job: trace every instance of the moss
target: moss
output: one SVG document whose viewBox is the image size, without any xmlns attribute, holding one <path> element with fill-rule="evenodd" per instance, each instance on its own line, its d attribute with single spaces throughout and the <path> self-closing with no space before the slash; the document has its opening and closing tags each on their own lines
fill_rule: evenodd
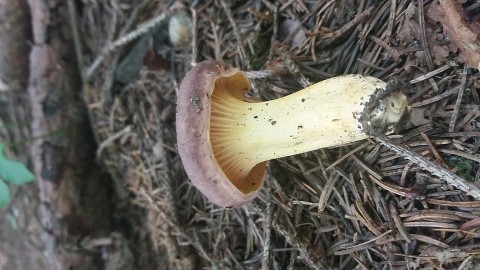
<svg viewBox="0 0 480 270">
<path fill-rule="evenodd" d="M 456 159 L 450 159 L 449 162 L 452 166 L 456 166 L 457 170 L 456 174 L 466 180 L 470 181 L 474 179 L 473 161 L 469 159 L 463 158 L 458 158 Z"/>
<path fill-rule="evenodd" d="M 459 111 L 459 115 L 465 115 L 469 112 L 468 108 L 464 106 L 460 106 Z"/>
</svg>

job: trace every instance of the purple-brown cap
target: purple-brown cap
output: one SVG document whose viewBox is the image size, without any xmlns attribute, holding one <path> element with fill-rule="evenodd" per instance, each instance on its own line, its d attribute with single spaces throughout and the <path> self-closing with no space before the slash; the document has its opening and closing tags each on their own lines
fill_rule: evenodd
<svg viewBox="0 0 480 270">
<path fill-rule="evenodd" d="M 212 202 L 223 207 L 231 207 L 240 206 L 248 202 L 257 196 L 266 174 L 266 161 L 254 166 L 248 176 L 248 182 L 243 179 L 231 180 L 225 173 L 223 166 L 235 161 L 224 161 L 220 153 L 217 157 L 213 152 L 221 153 L 221 146 L 211 145 L 217 143 L 218 132 L 211 133 L 211 126 L 219 126 L 219 123 L 211 123 L 211 114 L 221 114 L 222 105 L 212 106 L 212 94 L 220 88 L 228 87 L 237 93 L 237 97 L 241 100 L 244 93 L 250 89 L 250 80 L 239 70 L 225 65 L 217 61 L 210 60 L 199 63 L 187 73 L 180 86 L 177 101 L 176 127 L 178 150 L 185 170 L 193 185 L 198 189 Z"/>
</svg>

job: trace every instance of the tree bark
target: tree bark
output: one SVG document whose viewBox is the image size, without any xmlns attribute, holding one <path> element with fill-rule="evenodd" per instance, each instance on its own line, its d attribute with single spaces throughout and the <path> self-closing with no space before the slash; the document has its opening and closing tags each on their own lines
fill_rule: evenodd
<svg viewBox="0 0 480 270">
<path fill-rule="evenodd" d="M 28 129 L 17 126 L 21 123 L 25 121 L 25 111 L 18 108 L 25 103 L 26 95 L 26 89 L 28 81 L 29 59 L 28 61 L 31 39 L 31 25 L 28 6 L 26 0 L 0 0 L 0 120 L 1 118 L 0 129 L 3 125 L 7 127 L 1 135 L 5 141 L 21 141 L 28 133 Z M 16 153 L 24 153 L 26 150 L 22 147 L 15 147 Z"/>
<path fill-rule="evenodd" d="M 28 57 L 30 37 L 30 22 L 28 6 L 25 0 L 0 0 L 0 87 L 0 91 L 25 89 L 28 79 Z"/>
<path fill-rule="evenodd" d="M 40 213 L 43 225 L 50 234 L 50 239 L 54 244 L 48 252 L 55 257 L 59 269 L 91 269 L 104 268 L 99 252 L 75 252 L 67 247 L 86 237 L 107 237 L 111 231 L 111 193 L 109 180 L 101 171 L 95 162 L 95 146 L 87 115 L 86 107 L 81 96 L 82 87 L 76 62 L 69 23 L 67 1 L 29 0 L 33 30 L 33 44 L 30 56 L 30 76 L 28 90 L 32 114 L 31 133 L 35 139 L 30 147 L 33 166 L 40 192 Z"/>
</svg>

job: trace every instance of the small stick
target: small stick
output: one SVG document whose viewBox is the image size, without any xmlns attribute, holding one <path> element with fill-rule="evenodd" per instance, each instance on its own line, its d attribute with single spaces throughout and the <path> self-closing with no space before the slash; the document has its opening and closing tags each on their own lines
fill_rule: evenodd
<svg viewBox="0 0 480 270">
<path fill-rule="evenodd" d="M 130 126 L 126 126 L 121 130 L 114 134 L 108 138 L 101 142 L 96 152 L 97 159 L 98 158 L 100 158 L 104 149 L 108 146 L 110 145 L 116 140 L 120 138 L 126 134 L 130 133 L 132 129 L 133 128 L 129 125 Z"/>
<path fill-rule="evenodd" d="M 446 168 L 448 168 L 448 166 L 443 158 L 439 153 L 432 142 L 431 141 L 425 132 L 420 132 L 420 134 L 425 141 L 429 147 L 431 152 L 432 152 L 436 159 L 440 161 L 442 165 Z"/>
<path fill-rule="evenodd" d="M 92 76 L 93 72 L 98 68 L 103 61 L 110 53 L 123 46 L 140 37 L 152 29 L 157 26 L 167 18 L 169 14 L 168 11 L 157 16 L 145 23 L 141 25 L 136 29 L 121 37 L 115 41 L 109 44 L 104 48 L 102 52 L 94 61 L 88 68 L 85 73 L 86 80 L 87 79 Z"/>
<path fill-rule="evenodd" d="M 426 198 L 417 191 L 415 189 L 407 188 L 390 183 L 381 181 L 378 177 L 377 179 L 374 175 L 368 175 L 371 180 L 379 186 L 384 189 L 392 193 L 406 198 L 422 200 Z"/>
<path fill-rule="evenodd" d="M 383 175 L 382 175 L 371 168 L 368 165 L 353 154 L 352 157 L 355 161 L 359 165 L 366 171 L 370 174 L 377 179 L 383 179 Z"/>
<path fill-rule="evenodd" d="M 464 66 L 462 74 L 462 78 L 460 88 L 457 97 L 456 101 L 452 115 L 449 126 L 449 132 L 453 132 L 455 128 L 456 121 L 458 117 L 459 110 L 462 100 L 466 86 L 468 69 L 466 64 Z"/>
<path fill-rule="evenodd" d="M 222 6 L 231 25 L 233 29 L 234 34 L 237 40 L 237 47 L 240 57 L 242 61 L 245 65 L 248 71 L 251 69 L 249 61 L 246 53 L 242 45 L 242 39 L 236 23 L 231 10 L 230 8 L 225 1 L 226 0 L 221 0 L 221 2 Z"/>
<path fill-rule="evenodd" d="M 389 207 L 392 219 L 400 235 L 407 243 L 411 243 L 411 240 L 408 233 L 406 231 L 402 221 L 399 216 L 398 213 L 398 212 L 392 201 L 389 202 Z"/>
<path fill-rule="evenodd" d="M 430 78 L 452 67 L 457 65 L 453 62 L 449 62 L 449 63 L 437 69 L 427 73 L 414 79 L 408 82 L 411 84 L 417 83 Z"/>
<path fill-rule="evenodd" d="M 366 10 L 361 13 L 356 15 L 353 19 L 345 24 L 335 31 L 331 33 L 329 33 L 322 35 L 322 41 L 320 45 L 319 46 L 320 49 L 324 48 L 328 46 L 338 39 L 339 37 L 343 37 L 344 35 L 348 33 L 358 25 L 364 22 L 369 18 L 371 14 L 374 9 L 373 5 L 372 7 L 367 8 Z M 310 33 L 313 35 L 320 35 L 321 33 L 322 32 L 318 32 L 314 33 Z"/>
<path fill-rule="evenodd" d="M 456 124 L 455 131 L 457 131 L 459 130 L 467 124 L 467 123 L 475 118 L 480 116 L 480 113 L 477 112 L 480 110 L 480 106 L 475 106 L 477 107 L 472 108 L 463 119 L 463 120 Z"/>
<path fill-rule="evenodd" d="M 275 52 L 274 49 L 275 46 L 274 45 L 278 39 L 279 26 L 278 13 L 278 8 L 279 4 L 280 3 L 276 2 L 273 10 L 273 34 L 271 38 L 271 42 L 272 46 L 270 46 L 269 52 L 268 56 L 267 61 L 271 61 L 273 58 Z"/>
<path fill-rule="evenodd" d="M 463 151 L 454 150 L 446 149 L 440 149 L 439 151 L 446 154 L 459 156 L 464 158 L 469 159 L 476 162 L 480 163 L 480 156 L 473 154 L 468 153 Z"/>
<path fill-rule="evenodd" d="M 389 13 L 389 18 L 386 33 L 386 38 L 387 42 L 390 41 L 391 36 L 393 32 L 393 28 L 395 23 L 395 19 L 397 15 L 396 13 L 397 5 L 397 1 L 395 0 L 391 0 L 390 10 Z"/>
<path fill-rule="evenodd" d="M 272 201 L 271 194 L 272 190 L 271 186 L 268 180 L 266 187 L 267 187 L 266 196 L 266 213 L 262 216 L 264 216 L 264 241 L 263 245 L 264 249 L 262 261 L 262 270 L 266 270 L 271 269 L 271 240 L 272 214 L 273 216 Z"/>
<path fill-rule="evenodd" d="M 375 43 L 384 49 L 390 56 L 394 58 L 395 62 L 396 60 L 397 62 L 401 55 L 397 50 L 389 45 L 384 41 L 374 36 L 370 36 L 369 38 Z"/>
<path fill-rule="evenodd" d="M 399 183 L 401 185 L 399 186 L 405 187 L 406 183 L 406 178 L 407 174 L 410 169 L 410 168 L 413 164 L 412 162 L 408 162 L 410 163 L 406 164 L 402 172 Z"/>
<path fill-rule="evenodd" d="M 427 105 L 438 101 L 446 97 L 455 93 L 459 90 L 459 87 L 456 87 L 452 89 L 444 92 L 431 98 L 412 104 L 411 107 L 416 108 L 414 107 L 419 107 Z"/>
<path fill-rule="evenodd" d="M 274 75 L 272 71 L 268 70 L 262 70 L 260 71 L 246 71 L 245 74 L 249 79 L 266 79 L 273 76 Z"/>
<path fill-rule="evenodd" d="M 403 157 L 408 160 L 412 161 L 416 165 L 438 177 L 442 180 L 462 191 L 480 201 L 480 188 L 449 171 L 437 165 L 421 156 L 402 146 L 393 143 L 387 138 L 383 136 L 375 136 L 375 139 L 380 143 Z"/>
<path fill-rule="evenodd" d="M 367 146 L 371 143 L 370 141 L 366 141 L 366 142 L 358 146 L 349 152 L 338 159 L 325 169 L 327 171 L 331 170 L 333 168 L 344 160 Z"/>
<path fill-rule="evenodd" d="M 428 45 L 427 41 L 425 25 L 424 10 L 424 2 L 423 0 L 419 0 L 418 3 L 418 14 L 421 33 L 421 41 L 423 49 L 425 53 L 427 64 L 429 70 L 432 70 L 434 66 L 433 62 Z"/>
</svg>

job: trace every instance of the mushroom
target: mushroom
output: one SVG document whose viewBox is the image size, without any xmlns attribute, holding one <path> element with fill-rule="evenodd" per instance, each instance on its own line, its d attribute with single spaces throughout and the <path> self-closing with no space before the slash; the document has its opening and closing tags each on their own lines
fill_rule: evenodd
<svg viewBox="0 0 480 270">
<path fill-rule="evenodd" d="M 336 77 L 322 81 L 290 95 L 272 101 L 250 102 L 245 95 L 250 89 L 250 82 L 244 72 L 216 61 L 210 60 L 199 63 L 186 74 L 180 86 L 177 99 L 177 113 L 176 124 L 178 151 L 185 170 L 193 185 L 199 189 L 211 202 L 223 207 L 234 207 L 243 205 L 257 196 L 265 178 L 268 160 L 303 153 L 322 148 L 339 146 L 365 139 L 372 135 L 392 132 L 408 108 L 406 96 L 400 92 L 387 91 L 387 84 L 379 79 L 358 75 L 348 75 Z"/>
</svg>

